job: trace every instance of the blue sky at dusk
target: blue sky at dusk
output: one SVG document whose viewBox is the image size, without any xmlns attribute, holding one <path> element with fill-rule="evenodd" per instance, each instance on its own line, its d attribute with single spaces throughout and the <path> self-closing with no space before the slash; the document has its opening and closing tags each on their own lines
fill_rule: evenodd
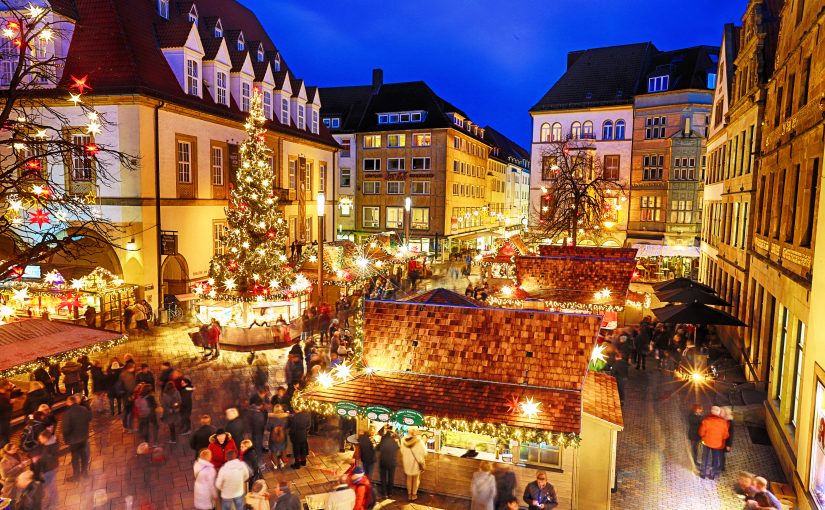
<svg viewBox="0 0 825 510">
<path fill-rule="evenodd" d="M 329 86 L 369 84 L 373 67 L 383 68 L 385 82 L 424 80 L 435 92 L 466 112 L 474 122 L 491 125 L 528 149 L 531 135 L 528 111 L 564 71 L 567 51 L 593 47 L 651 41 L 661 50 L 705 44 L 719 46 L 723 23 L 740 22 L 747 0 L 694 0 L 689 2 L 670 0 L 592 0 L 588 2 L 577 0 L 419 0 L 412 3 L 392 0 L 355 0 L 344 2 L 293 0 L 240 0 L 255 11 L 292 70 L 310 85 Z"/>
</svg>

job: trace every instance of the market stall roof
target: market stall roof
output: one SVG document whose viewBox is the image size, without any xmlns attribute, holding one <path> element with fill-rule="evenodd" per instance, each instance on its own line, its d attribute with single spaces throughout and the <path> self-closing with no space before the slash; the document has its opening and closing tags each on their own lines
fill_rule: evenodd
<svg viewBox="0 0 825 510">
<path fill-rule="evenodd" d="M 504 241 L 495 254 L 485 256 L 482 260 L 483 262 L 492 263 L 503 263 L 508 264 L 513 262 L 513 257 L 520 255 L 525 255 L 529 254 L 529 251 L 523 251 L 517 247 L 516 243 L 515 243 L 509 239 Z"/>
<path fill-rule="evenodd" d="M 623 429 L 624 425 L 623 421 L 623 417 L 616 379 L 609 375 L 598 372 L 591 372 L 586 376 L 583 395 L 583 411 L 588 414 L 611 424 L 618 429 Z"/>
<path fill-rule="evenodd" d="M 695 246 L 674 246 L 647 244 L 638 243 L 632 246 L 638 250 L 638 257 L 677 257 L 679 256 L 693 258 L 700 258 L 700 248 Z"/>
<path fill-rule="evenodd" d="M 25 319 L 7 324 L 0 325 L 0 371 L 4 371 L 25 363 L 32 362 L 41 357 L 49 357 L 102 343 L 122 339 L 123 335 L 118 332 L 76 326 L 61 322 L 42 319 Z"/>
<path fill-rule="evenodd" d="M 404 301 L 411 302 L 437 304 L 449 306 L 463 306 L 474 307 L 483 306 L 481 303 L 473 299 L 442 288 L 438 288 L 409 298 L 404 299 Z"/>
<path fill-rule="evenodd" d="M 540 289 L 529 292 L 529 297 L 555 303 L 574 303 L 590 305 L 624 306 L 626 299 L 626 294 L 616 293 L 611 292 L 609 296 L 597 298 L 594 292 L 575 289 Z"/>
<path fill-rule="evenodd" d="M 404 409 L 413 409 L 429 417 L 460 419 L 565 433 L 579 433 L 581 428 L 580 414 L 582 407 L 582 397 L 580 392 L 502 384 L 485 381 L 381 370 L 340 383 L 328 388 L 318 388 L 302 396 L 315 401 L 331 403 L 350 401 L 362 406 L 385 405 L 395 410 Z M 541 402 L 539 413 L 531 418 L 508 407 L 511 397 L 533 398 L 535 402 Z"/>
</svg>

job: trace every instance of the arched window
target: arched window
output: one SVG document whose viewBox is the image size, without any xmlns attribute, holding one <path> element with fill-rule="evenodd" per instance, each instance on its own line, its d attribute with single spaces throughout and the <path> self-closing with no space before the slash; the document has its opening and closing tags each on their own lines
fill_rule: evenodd
<svg viewBox="0 0 825 510">
<path fill-rule="evenodd" d="M 625 120 L 617 120 L 615 126 L 615 140 L 625 140 Z"/>
<path fill-rule="evenodd" d="M 582 130 L 581 123 L 577 121 L 572 124 L 571 129 L 571 136 L 573 139 L 577 139 L 581 138 Z"/>
<path fill-rule="evenodd" d="M 543 142 L 547 142 L 551 141 L 550 138 L 550 126 L 548 123 L 544 123 L 541 125 L 540 132 L 540 141 Z"/>
<path fill-rule="evenodd" d="M 602 140 L 613 140 L 613 125 L 612 121 L 608 120 L 603 123 L 603 127 Z"/>
<path fill-rule="evenodd" d="M 552 140 L 555 141 L 561 141 L 562 137 L 562 125 L 559 123 L 554 123 L 552 129 Z"/>
<path fill-rule="evenodd" d="M 592 121 L 585 121 L 582 128 L 582 133 L 581 137 L 585 139 L 594 139 L 593 125 Z"/>
</svg>

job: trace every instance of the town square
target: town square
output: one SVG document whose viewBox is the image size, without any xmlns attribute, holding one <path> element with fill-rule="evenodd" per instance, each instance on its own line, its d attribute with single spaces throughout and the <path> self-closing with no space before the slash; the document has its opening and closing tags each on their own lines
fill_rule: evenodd
<svg viewBox="0 0 825 510">
<path fill-rule="evenodd" d="M 296 0 L 3 0 L 0 31 L 0 509 L 215 510 L 443 510 L 825 509 L 825 332 L 825 255 L 816 256 L 822 159 L 825 155 L 825 0 L 533 2 L 300 2 Z"/>
</svg>

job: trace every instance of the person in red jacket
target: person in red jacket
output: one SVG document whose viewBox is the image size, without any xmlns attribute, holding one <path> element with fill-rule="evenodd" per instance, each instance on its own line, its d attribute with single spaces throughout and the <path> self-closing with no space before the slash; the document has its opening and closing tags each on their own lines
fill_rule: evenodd
<svg viewBox="0 0 825 510">
<path fill-rule="evenodd" d="M 218 429 L 215 434 L 210 437 L 208 449 L 212 453 L 211 461 L 217 471 L 219 469 L 227 462 L 226 454 L 228 451 L 233 450 L 237 453 L 238 451 L 237 447 L 231 435 L 223 429 Z"/>
<path fill-rule="evenodd" d="M 365 474 L 363 467 L 359 465 L 354 467 L 347 480 L 348 485 L 352 488 L 355 493 L 355 504 L 352 510 L 366 510 L 373 505 L 373 496 L 371 483 L 369 479 Z"/>
<path fill-rule="evenodd" d="M 708 478 L 712 480 L 719 474 L 721 467 L 721 459 L 726 447 L 726 440 L 729 436 L 729 422 L 721 416 L 721 408 L 717 406 L 712 406 L 709 415 L 704 418 L 699 428 L 699 435 L 705 448 L 702 468 L 699 475 L 703 478 Z"/>
</svg>

